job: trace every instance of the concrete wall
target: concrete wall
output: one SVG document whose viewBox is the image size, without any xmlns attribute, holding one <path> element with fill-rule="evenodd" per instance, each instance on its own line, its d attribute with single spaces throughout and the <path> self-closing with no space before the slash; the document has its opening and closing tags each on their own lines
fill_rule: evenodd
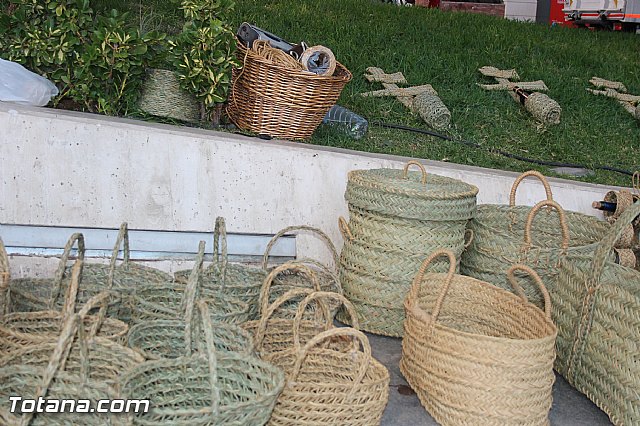
<svg viewBox="0 0 640 426">
<path fill-rule="evenodd" d="M 309 224 L 325 230 L 340 247 L 341 241 L 336 219 L 347 212 L 344 196 L 348 170 L 383 167 L 401 168 L 408 158 L 359 152 L 279 141 L 268 141 L 225 133 L 47 109 L 32 109 L 0 103 L 0 223 L 72 226 L 96 226 L 117 228 L 122 221 L 128 221 L 131 229 L 210 231 L 217 215 L 226 216 L 229 231 L 273 234 L 283 227 L 294 224 Z M 510 186 L 518 174 L 433 161 L 423 161 L 429 172 L 461 179 L 479 187 L 478 203 L 507 203 Z M 550 178 L 555 197 L 566 209 L 592 214 L 591 201 L 602 198 L 608 187 Z M 544 197 L 543 189 L 536 181 L 524 181 L 517 202 L 532 205 Z M 298 255 L 327 258 L 328 253 L 311 238 L 302 238 L 297 243 Z"/>
</svg>

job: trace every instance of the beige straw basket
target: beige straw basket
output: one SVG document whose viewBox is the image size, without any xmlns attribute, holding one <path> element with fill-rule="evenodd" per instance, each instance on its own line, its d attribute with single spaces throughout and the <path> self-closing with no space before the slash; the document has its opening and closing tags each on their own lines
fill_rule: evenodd
<svg viewBox="0 0 640 426">
<path fill-rule="evenodd" d="M 227 111 L 230 118 L 239 128 L 260 134 L 268 135 L 272 137 L 299 140 L 309 138 L 321 122 L 326 113 L 337 101 L 343 88 L 352 78 L 351 74 L 342 64 L 337 63 L 336 70 L 332 76 L 320 76 L 307 71 L 291 69 L 261 57 L 240 43 L 235 53 L 238 59 L 243 65 L 242 69 L 234 69 L 232 77 L 233 81 Z"/>
<path fill-rule="evenodd" d="M 426 409 L 441 425 L 549 425 L 548 414 L 552 404 L 553 366 L 555 355 L 554 345 L 557 331 L 551 319 L 549 296 L 540 279 L 536 280 L 546 302 L 544 312 L 529 302 L 513 276 L 515 270 L 525 271 L 535 276 L 535 272 L 523 265 L 513 266 L 508 273 L 519 296 L 472 278 L 454 274 L 455 258 L 451 251 L 439 250 L 427 258 L 419 269 L 405 302 L 406 318 L 400 369 Z M 431 261 L 442 255 L 448 256 L 451 263 L 449 273 L 424 273 Z"/>
</svg>

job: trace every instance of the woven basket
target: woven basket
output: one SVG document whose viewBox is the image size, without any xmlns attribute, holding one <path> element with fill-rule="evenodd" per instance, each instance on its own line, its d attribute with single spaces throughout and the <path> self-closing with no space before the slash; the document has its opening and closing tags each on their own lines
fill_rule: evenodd
<svg viewBox="0 0 640 426">
<path fill-rule="evenodd" d="M 340 218 L 339 225 L 345 241 L 340 258 L 339 277 L 346 296 L 355 306 L 363 329 L 377 334 L 402 337 L 404 316 L 403 301 L 416 270 L 424 258 L 434 250 L 441 248 L 451 249 L 459 258 L 464 248 L 466 222 L 475 215 L 477 188 L 455 179 L 429 174 L 419 162 L 409 161 L 403 170 L 386 169 L 358 170 L 350 172 L 345 197 L 349 204 L 350 223 Z M 447 264 L 439 261 L 435 270 L 446 271 Z M 411 165 L 419 167 L 421 172 L 408 172 Z M 347 321 L 342 311 L 336 317 L 343 322 Z"/>
<path fill-rule="evenodd" d="M 249 319 L 255 319 L 258 315 L 258 301 L 262 284 L 267 274 L 260 268 L 240 264 L 228 263 L 226 226 L 224 218 L 218 217 L 215 224 L 213 239 L 213 262 L 201 273 L 200 284 L 205 291 L 212 291 L 221 295 L 226 298 L 236 299 L 247 304 L 248 308 Z M 186 283 L 191 270 L 183 270 L 175 273 L 176 282 Z"/>
<path fill-rule="evenodd" d="M 555 356 L 554 344 L 557 331 L 551 319 L 549 296 L 540 280 L 535 279 L 547 302 L 544 312 L 528 301 L 521 289 L 518 296 L 479 280 L 455 274 L 455 258 L 451 252 L 441 249 L 428 257 L 419 269 L 405 302 L 407 314 L 400 370 L 418 396 L 421 402 L 438 423 L 445 425 L 478 424 L 485 425 L 549 425 L 548 415 L 552 402 L 552 388 L 555 378 L 552 368 Z M 424 273 L 431 261 L 442 255 L 448 256 L 451 265 L 448 273 Z M 514 286 L 519 288 L 513 275 L 514 270 L 522 270 L 535 276 L 535 272 L 526 266 L 518 265 L 508 271 Z"/>
<path fill-rule="evenodd" d="M 509 205 L 479 205 L 477 216 L 469 222 L 469 229 L 473 236 L 471 243 L 462 256 L 460 269 L 462 274 L 479 279 L 509 290 L 512 288 L 505 277 L 505 272 L 512 264 L 519 263 L 526 264 L 535 270 L 551 291 L 557 280 L 557 268 L 559 259 L 564 255 L 580 251 L 593 252 L 593 244 L 601 239 L 610 225 L 594 217 L 574 212 L 566 212 L 552 200 L 551 190 L 544 176 L 537 172 L 531 171 L 520 175 L 512 186 Z M 541 180 L 547 194 L 547 200 L 539 203 L 533 207 L 515 205 L 516 191 L 521 181 L 530 175 Z M 532 285 L 524 287 L 529 300 L 538 306 L 542 307 L 542 299 Z M 532 283 L 530 278 L 521 274 L 519 277 Z M 551 214 L 552 207 L 558 214 Z M 545 212 L 538 212 L 544 208 Z"/>
<path fill-rule="evenodd" d="M 203 351 L 206 347 L 202 329 L 198 327 L 202 323 L 202 319 L 194 313 L 195 304 L 197 295 L 195 291 L 187 291 L 184 303 L 185 311 L 184 320 L 156 320 L 146 321 L 132 327 L 128 336 L 129 347 L 139 351 L 146 359 L 154 360 L 164 358 L 176 358 L 185 354 L 185 347 L 190 346 L 189 353 Z M 214 338 L 215 348 L 217 352 L 231 351 L 240 353 L 251 354 L 253 350 L 253 343 L 249 333 L 237 326 L 214 321 Z M 207 305 L 203 305 L 199 315 L 206 313 L 211 315 Z"/>
<path fill-rule="evenodd" d="M 194 300 L 204 299 L 212 306 L 212 321 L 230 324 L 241 324 L 249 320 L 249 309 L 247 304 L 228 295 L 205 287 L 201 283 L 203 276 L 202 268 L 204 256 L 205 243 L 201 240 L 193 268 L 191 272 L 186 285 L 177 282 L 169 285 L 148 285 L 142 286 L 136 291 L 133 318 L 134 323 L 144 323 L 151 320 L 179 320 L 185 318 L 185 313 Z"/>
<path fill-rule="evenodd" d="M 300 70 L 291 69 L 261 57 L 240 43 L 235 53 L 239 61 L 243 63 L 242 69 L 234 69 L 232 75 L 232 85 L 227 112 L 231 120 L 241 129 L 278 138 L 300 140 L 309 138 L 321 122 L 327 112 L 337 101 L 343 88 L 351 80 L 352 74 L 339 62 L 332 76 L 323 76 Z"/>
<path fill-rule="evenodd" d="M 5 316 L 0 316 L 0 355 L 7 355 L 10 351 L 15 350 L 38 343 L 56 341 L 68 317 L 75 312 L 75 297 L 77 292 L 82 260 L 77 260 L 72 275 L 72 282 L 65 297 L 64 311 L 46 311 L 22 313 L 12 313 Z M 107 306 L 112 303 L 114 295 L 108 292 L 103 292 L 91 298 L 82 308 L 85 328 L 95 330 L 94 335 L 119 343 L 124 343 L 129 328 L 124 322 L 111 318 L 105 318 Z M 97 315 L 85 315 L 90 311 L 98 306 L 102 307 Z"/>
<path fill-rule="evenodd" d="M 89 400 L 92 407 L 96 407 L 99 400 L 119 398 L 117 390 L 106 381 L 94 377 L 94 369 L 99 366 L 84 354 L 92 355 L 93 345 L 80 351 L 81 359 L 72 359 L 74 352 L 72 348 L 78 326 L 82 321 L 77 313 L 69 318 L 62 330 L 57 343 L 33 346 L 44 350 L 44 354 L 33 350 L 29 353 L 24 353 L 22 357 L 13 357 L 9 360 L 3 360 L 0 370 L 0 400 L 7 401 L 12 396 L 19 396 L 24 399 L 38 400 L 45 397 L 49 400 Z M 0 424 L 41 425 L 70 425 L 74 424 L 93 425 L 124 425 L 128 424 L 122 414 L 94 413 L 70 413 L 68 408 L 62 413 L 10 413 L 10 403 L 0 405 Z M 81 345 L 87 341 L 81 338 Z M 31 362 L 36 354 L 36 362 Z M 115 351 L 112 356 L 118 356 Z"/>
<path fill-rule="evenodd" d="M 610 260 L 612 248 L 626 228 L 640 213 L 640 203 L 636 203 L 621 215 L 602 241 L 598 243 L 594 254 L 589 256 L 570 254 L 560 260 L 558 285 L 550 292 L 558 330 L 556 370 L 610 416 L 612 422 L 617 425 L 631 425 L 640 423 L 640 364 L 638 360 L 640 336 L 640 274 L 637 270 L 619 265 Z"/>
<path fill-rule="evenodd" d="M 333 328 L 317 335 L 302 347 L 298 341 L 294 342 L 294 347 L 274 357 L 287 373 L 287 382 L 282 393 L 279 397 L 270 420 L 269 425 L 320 425 L 329 424 L 354 426 L 359 425 L 366 426 L 379 424 L 388 399 L 389 383 L 390 379 L 387 369 L 372 356 L 368 340 L 364 334 L 352 328 Z M 345 338 L 354 338 L 357 343 L 348 351 L 317 346 L 325 341 Z M 358 350 L 361 344 L 362 351 Z"/>
<path fill-rule="evenodd" d="M 322 231 L 314 227 L 303 225 L 286 227 L 275 234 L 269 242 L 264 253 L 262 266 L 267 274 L 274 268 L 269 268 L 268 263 L 270 253 L 273 247 L 282 236 L 294 232 L 298 233 L 305 232 L 315 235 L 324 243 L 331 253 L 333 263 L 332 267 L 323 264 L 313 259 L 297 259 L 288 263 L 291 264 L 301 264 L 313 269 L 321 291 L 329 291 L 343 294 L 342 287 L 338 278 L 336 269 L 339 261 L 337 252 L 334 245 L 329 237 Z M 309 280 L 307 276 L 299 274 L 292 270 L 288 270 L 275 277 L 270 293 L 270 304 L 278 297 L 293 288 L 308 286 Z M 330 306 L 332 317 L 337 312 L 338 306 L 337 301 Z"/>
<path fill-rule="evenodd" d="M 149 361 L 136 367 L 123 377 L 123 398 L 148 399 L 154 403 L 148 413 L 136 413 L 132 419 L 134 425 L 197 425 L 219 425 L 228 424 L 252 426 L 265 424 L 268 420 L 276 400 L 284 385 L 284 376 L 281 370 L 265 362 L 248 355 L 232 352 L 216 352 L 212 323 L 204 320 L 203 325 L 207 350 L 200 354 L 171 359 Z M 199 304 L 206 310 L 206 304 L 201 300 Z M 210 314 L 205 313 L 200 317 L 209 318 Z M 190 347 L 186 346 L 185 350 L 190 351 Z"/>
<path fill-rule="evenodd" d="M 138 107 L 143 111 L 149 114 L 161 117 L 166 117 L 188 122 L 198 122 L 200 119 L 200 105 L 195 97 L 190 93 L 180 87 L 180 82 L 173 71 L 158 69 L 149 69 L 147 72 L 147 78 L 143 84 Z"/>
</svg>

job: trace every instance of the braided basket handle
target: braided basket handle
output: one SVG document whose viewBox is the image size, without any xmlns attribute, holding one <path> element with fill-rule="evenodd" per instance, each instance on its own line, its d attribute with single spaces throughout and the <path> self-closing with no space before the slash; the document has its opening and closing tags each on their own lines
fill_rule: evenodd
<svg viewBox="0 0 640 426">
<path fill-rule="evenodd" d="M 2 239 L 0 237 L 0 316 L 8 313 L 10 270 L 8 255 Z"/>
<path fill-rule="evenodd" d="M 298 353 L 301 349 L 300 340 L 300 327 L 304 313 L 310 302 L 317 300 L 321 306 L 326 316 L 328 310 L 328 302 L 332 300 L 340 302 L 345 308 L 351 320 L 352 328 L 359 330 L 359 324 L 357 314 L 355 308 L 351 302 L 347 300 L 344 296 L 338 293 L 332 292 L 317 291 L 310 294 L 299 304 L 294 318 L 293 327 L 293 339 L 294 347 Z M 329 313 L 329 317 L 325 316 L 327 329 L 332 328 L 332 319 Z"/>
<path fill-rule="evenodd" d="M 338 226 L 341 233 L 343 237 L 344 241 L 352 241 L 354 238 L 352 233 L 349 227 L 348 223 L 344 217 L 340 216 L 338 219 Z"/>
<path fill-rule="evenodd" d="M 279 297 L 264 311 L 261 314 L 254 337 L 254 348 L 257 352 L 261 351 L 263 342 L 268 328 L 268 322 L 275 312 L 284 304 L 288 301 L 301 296 L 306 296 L 314 292 L 314 290 L 306 288 L 294 288 L 289 290 Z M 332 326 L 332 320 L 328 308 L 325 304 L 321 302 L 320 305 L 326 318 L 330 318 L 327 320 L 326 329 Z"/>
<path fill-rule="evenodd" d="M 200 276 L 202 272 L 202 268 L 204 259 L 205 245 L 206 245 L 205 241 L 200 241 L 195 261 L 186 286 L 181 304 L 181 310 L 184 314 L 185 330 L 185 344 L 187 355 L 191 355 L 192 345 L 192 331 L 195 325 L 193 322 L 194 320 L 194 315 L 195 303 L 198 297 Z"/>
<path fill-rule="evenodd" d="M 84 261 L 85 251 L 84 235 L 80 233 L 75 233 L 71 235 L 64 248 L 63 253 L 54 277 L 54 287 L 49 301 L 48 302 L 48 309 L 52 310 L 59 296 L 63 278 L 65 273 L 67 263 L 72 249 L 77 242 L 78 250 L 78 260 Z"/>
<path fill-rule="evenodd" d="M 507 272 L 507 276 L 508 280 L 520 298 L 526 303 L 530 303 L 522 288 L 517 281 L 515 274 L 515 271 L 520 271 L 524 272 L 533 278 L 533 279 L 543 296 L 544 302 L 544 312 L 548 319 L 552 319 L 551 304 L 550 296 L 546 287 L 537 273 L 531 268 L 522 264 L 515 264 L 510 267 Z"/>
<path fill-rule="evenodd" d="M 370 366 L 372 359 L 371 347 L 367 338 L 363 333 L 358 330 L 348 327 L 341 327 L 339 328 L 333 328 L 320 333 L 308 341 L 302 349 L 298 351 L 295 363 L 289 378 L 289 382 L 295 382 L 298 377 L 304 361 L 311 349 L 320 343 L 327 339 L 344 336 L 353 338 L 361 344 L 364 355 L 363 361 L 359 367 L 352 387 L 349 392 L 349 396 L 352 396 L 357 387 L 363 380 Z M 355 350 L 356 352 L 358 347 L 354 344 Z"/>
<path fill-rule="evenodd" d="M 207 303 L 204 301 L 198 301 L 197 303 L 205 336 L 206 346 L 206 356 L 209 369 L 209 374 L 211 394 L 211 418 L 215 424 L 218 416 L 220 399 L 220 392 L 218 386 L 217 361 L 216 350 L 212 324 Z"/>
<path fill-rule="evenodd" d="M 128 265 L 130 258 L 129 238 L 128 229 L 128 222 L 123 222 L 120 227 L 112 253 L 109 265 L 109 271 L 107 281 L 107 288 L 108 290 L 112 289 L 115 273 L 118 255 L 120 251 L 120 246 L 123 245 L 123 265 Z"/>
<path fill-rule="evenodd" d="M 440 249 L 433 252 L 421 265 L 414 279 L 409 292 L 406 298 L 407 302 L 412 305 L 418 300 L 419 292 L 427 268 L 433 261 L 439 257 L 447 257 L 449 261 L 449 269 L 445 279 L 445 283 L 437 299 L 431 315 L 426 315 L 422 318 L 428 320 L 428 329 L 432 330 L 438 318 L 444 299 L 448 292 L 451 283 L 455 274 L 456 261 L 455 256 L 451 250 L 444 249 Z M 423 312 L 419 306 L 416 306 L 420 312 Z"/>
<path fill-rule="evenodd" d="M 227 238 L 226 223 L 224 217 L 217 217 L 215 222 L 213 238 L 213 263 L 206 269 L 209 271 L 218 266 L 222 283 L 222 290 L 226 282 L 226 272 L 228 261 L 228 253 Z"/>
<path fill-rule="evenodd" d="M 314 259 L 306 258 L 301 258 L 288 261 L 287 263 L 293 265 L 299 265 L 312 266 L 318 268 L 319 271 L 325 274 L 330 276 L 332 281 L 333 281 L 337 290 L 335 292 L 343 294 L 343 290 L 338 276 L 337 271 L 333 270 L 321 262 Z"/>
<path fill-rule="evenodd" d="M 411 165 L 416 166 L 420 169 L 421 173 L 421 183 L 426 186 L 427 180 L 427 173 L 425 167 L 419 162 L 415 160 L 411 160 L 406 163 L 406 164 L 403 169 L 403 173 L 402 178 L 407 180 L 408 176 L 408 172 Z"/>
<path fill-rule="evenodd" d="M 605 264 L 611 251 L 625 230 L 635 219 L 640 213 L 640 202 L 636 202 L 624 211 L 609 230 L 605 236 L 597 245 L 594 255 L 591 267 L 591 275 L 592 283 L 587 283 L 588 291 L 592 288 L 598 288 L 601 275 Z"/>
<path fill-rule="evenodd" d="M 97 306 L 100 306 L 98 313 L 95 317 L 96 321 L 93 323 L 88 335 L 89 340 L 98 334 L 97 333 L 106 319 L 106 314 L 109 303 L 113 300 L 114 294 L 109 291 L 103 291 L 89 299 L 81 309 L 79 312 L 80 316 L 84 318 L 92 310 Z"/>
<path fill-rule="evenodd" d="M 81 278 L 84 261 L 81 259 L 77 259 L 72 268 L 70 283 L 65 292 L 64 301 L 60 319 L 61 329 L 71 315 L 75 314 L 75 311 Z M 53 309 L 52 304 L 49 309 Z"/>
<path fill-rule="evenodd" d="M 543 200 L 536 204 L 531 210 L 527 216 L 524 232 L 524 248 L 525 250 L 530 248 L 532 244 L 531 233 L 531 228 L 535 217 L 540 210 L 544 207 L 554 208 L 558 213 L 562 238 L 562 249 L 567 250 L 569 246 L 569 230 L 564 209 L 556 202 L 552 200 Z"/>
<path fill-rule="evenodd" d="M 545 176 L 539 172 L 534 170 L 529 171 L 525 172 L 518 176 L 514 182 L 510 191 L 509 198 L 509 206 L 515 206 L 516 197 L 516 193 L 518 188 L 520 184 L 525 178 L 530 177 L 534 177 L 538 179 L 542 182 L 546 195 L 546 200 L 553 201 L 552 191 L 550 186 Z"/>
<path fill-rule="evenodd" d="M 326 233 L 319 229 L 308 225 L 297 225 L 286 227 L 279 231 L 272 237 L 267 246 L 263 257 L 262 268 L 266 271 L 268 267 L 269 253 L 279 238 L 288 233 L 294 232 L 299 233 L 302 231 L 306 231 L 317 236 L 330 250 L 335 267 L 337 268 L 339 258 L 335 246 Z"/>
<path fill-rule="evenodd" d="M 282 272 L 289 271 L 307 276 L 312 285 L 313 290 L 317 291 L 321 290 L 317 275 L 312 269 L 305 265 L 294 261 L 289 261 L 272 269 L 263 282 L 260 293 L 259 302 L 259 313 L 261 314 L 265 312 L 269 306 L 269 297 L 272 284 L 276 277 Z"/>
</svg>

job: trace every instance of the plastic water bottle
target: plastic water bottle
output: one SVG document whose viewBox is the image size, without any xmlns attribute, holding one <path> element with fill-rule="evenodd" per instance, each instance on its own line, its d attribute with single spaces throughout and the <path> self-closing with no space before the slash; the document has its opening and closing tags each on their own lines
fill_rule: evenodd
<svg viewBox="0 0 640 426">
<path fill-rule="evenodd" d="M 327 112 L 322 123 L 334 126 L 342 130 L 346 134 L 355 139 L 359 139 L 365 135 L 368 129 L 368 123 L 366 119 L 351 111 L 339 105 L 335 105 Z"/>
</svg>

